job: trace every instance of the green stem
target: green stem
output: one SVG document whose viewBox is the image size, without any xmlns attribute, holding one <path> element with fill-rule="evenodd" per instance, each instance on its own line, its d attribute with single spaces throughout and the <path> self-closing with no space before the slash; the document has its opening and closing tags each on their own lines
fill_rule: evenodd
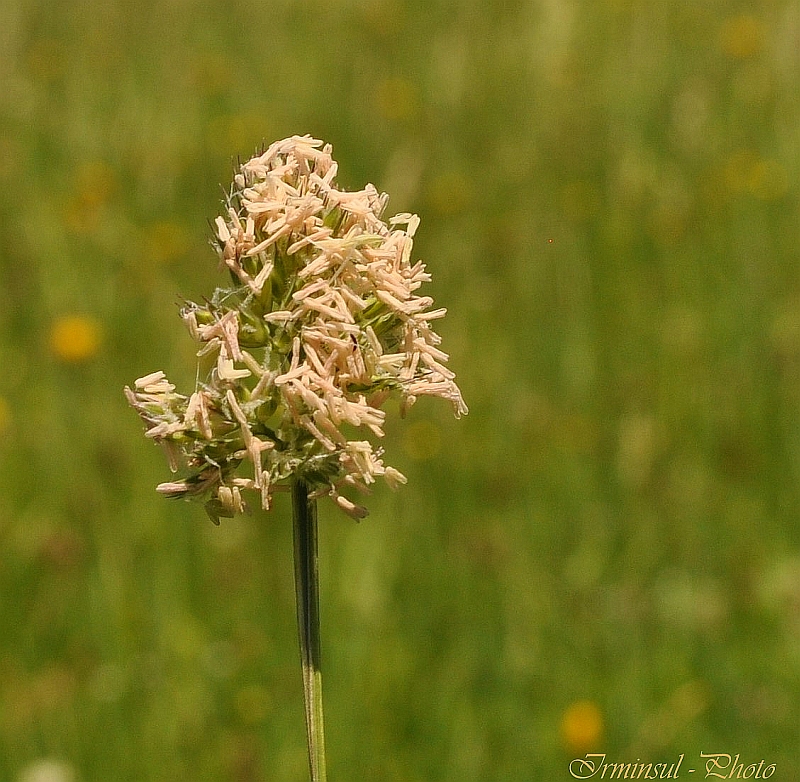
<svg viewBox="0 0 800 782">
<path fill-rule="evenodd" d="M 326 777 L 321 679 L 317 528 L 316 501 L 308 497 L 308 485 L 302 478 L 295 478 L 292 485 L 293 511 L 295 581 L 298 629 L 302 671 L 311 782 L 326 782 Z"/>
</svg>

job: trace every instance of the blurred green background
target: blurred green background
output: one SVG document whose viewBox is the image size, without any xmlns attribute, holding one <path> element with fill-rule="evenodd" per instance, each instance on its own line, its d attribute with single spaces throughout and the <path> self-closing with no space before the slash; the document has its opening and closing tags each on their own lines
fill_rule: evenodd
<svg viewBox="0 0 800 782">
<path fill-rule="evenodd" d="M 333 144 L 342 186 L 359 190 L 368 180 L 391 195 L 389 213 L 411 210 L 423 216 L 415 247 L 434 277 L 428 291 L 451 312 L 439 326 L 471 414 L 456 422 L 446 405 L 424 399 L 387 434 L 387 458 L 410 477 L 399 493 L 377 489 L 359 526 L 327 504 L 321 507 L 323 653 L 330 779 L 393 782 L 488 782 L 569 779 L 568 760 L 598 750 L 613 760 L 673 761 L 682 753 L 700 771 L 699 752 L 739 753 L 742 761 L 777 763 L 776 780 L 796 779 L 800 738 L 800 6 L 791 0 L 536 0 L 499 2 L 416 0 L 107 0 L 3 0 L 0 10 L 0 543 L 0 780 L 66 782 L 300 781 L 307 777 L 301 682 L 295 632 L 289 506 L 212 526 L 200 506 L 164 501 L 153 490 L 169 471 L 122 397 L 123 384 L 161 368 L 186 391 L 194 385 L 194 347 L 177 316 L 178 298 L 208 295 L 217 282 L 216 259 L 207 242 L 236 160 L 285 135 L 310 133 Z"/>
</svg>

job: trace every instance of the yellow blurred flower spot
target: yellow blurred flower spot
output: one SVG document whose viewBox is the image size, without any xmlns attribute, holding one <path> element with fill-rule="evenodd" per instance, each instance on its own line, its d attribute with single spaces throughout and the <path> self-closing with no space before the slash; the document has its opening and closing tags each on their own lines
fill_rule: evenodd
<svg viewBox="0 0 800 782">
<path fill-rule="evenodd" d="M 751 167 L 749 181 L 749 189 L 757 198 L 767 201 L 777 200 L 784 196 L 789 188 L 789 179 L 785 168 L 778 162 L 774 160 L 759 160 Z"/>
<path fill-rule="evenodd" d="M 766 201 L 773 201 L 778 200 L 786 194 L 789 188 L 789 178 L 786 169 L 780 162 L 770 159 L 762 159 L 754 152 L 750 150 L 739 150 L 731 155 L 724 167 L 724 177 L 727 188 L 730 192 L 738 194 L 748 192 L 757 198 Z"/>
<path fill-rule="evenodd" d="M 163 263 L 174 261 L 187 252 L 189 245 L 189 236 L 187 230 L 180 224 L 170 221 L 159 221 L 150 226 L 146 231 L 145 242 L 148 256 L 158 262 Z"/>
<path fill-rule="evenodd" d="M 751 150 L 741 149 L 733 153 L 726 162 L 724 168 L 724 178 L 728 191 L 735 193 L 741 193 L 749 189 L 751 178 L 751 173 L 754 167 L 758 162 L 758 157 L 756 153 Z"/>
<path fill-rule="evenodd" d="M 79 234 L 91 233 L 99 228 L 101 212 L 111 199 L 117 187 L 117 179 L 114 170 L 101 160 L 82 164 L 76 171 L 73 182 L 73 191 L 64 208 L 64 220 L 68 229 Z"/>
<path fill-rule="evenodd" d="M 75 188 L 78 195 L 87 203 L 99 206 L 108 202 L 116 190 L 118 185 L 116 172 L 106 163 L 98 160 L 84 163 L 78 168 L 75 178 Z"/>
<path fill-rule="evenodd" d="M 598 748 L 603 736 L 604 726 L 602 714 L 597 704 L 589 700 L 583 700 L 571 704 L 563 713 L 560 725 L 560 735 L 563 744 L 568 751 L 580 755 Z"/>
<path fill-rule="evenodd" d="M 52 324 L 50 335 L 50 348 L 55 357 L 65 363 L 82 363 L 95 357 L 99 349 L 102 337 L 102 331 L 99 322 L 91 316 L 79 315 L 61 316 Z"/>
<path fill-rule="evenodd" d="M 720 46 L 724 53 L 733 58 L 742 59 L 748 58 L 757 54 L 763 49 L 765 41 L 765 30 L 763 22 L 758 18 L 752 15 L 742 14 L 730 18 L 724 22 L 719 34 Z"/>
<path fill-rule="evenodd" d="M 422 420 L 410 424 L 405 430 L 402 444 L 405 452 L 410 458 L 419 461 L 425 461 L 436 456 L 441 449 L 442 440 L 440 428 L 431 421 Z"/>
</svg>

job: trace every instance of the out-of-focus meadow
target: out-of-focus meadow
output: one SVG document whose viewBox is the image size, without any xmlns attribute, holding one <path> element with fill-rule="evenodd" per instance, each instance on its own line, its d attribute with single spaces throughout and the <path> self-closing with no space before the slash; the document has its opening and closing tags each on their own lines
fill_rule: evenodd
<svg viewBox="0 0 800 782">
<path fill-rule="evenodd" d="M 368 501 L 372 515 L 358 526 L 328 504 L 321 506 L 322 624 L 330 780 L 449 782 L 568 779 L 568 760 L 595 751 L 617 760 L 658 762 L 715 751 L 778 765 L 774 780 L 796 777 L 800 741 L 800 9 L 794 0 L 531 0 L 527 2 L 164 0 L 5 0 L 0 6 L 0 596 L 0 779 L 20 782 L 297 781 L 307 774 L 301 684 L 295 632 L 289 506 L 212 526 L 200 506 L 164 500 L 153 489 L 170 474 L 121 394 L 124 383 L 161 368 L 185 391 L 194 386 L 194 346 L 177 317 L 178 300 L 210 294 L 218 280 L 208 221 L 217 214 L 236 159 L 295 132 L 331 141 L 344 187 L 359 189 L 369 180 L 391 195 L 389 212 L 416 211 L 423 217 L 414 248 L 434 275 L 428 291 L 450 312 L 439 328 L 472 413 L 456 422 L 446 405 L 424 399 L 386 435 L 387 461 L 407 473 L 410 483 L 395 494 L 381 486 Z"/>
</svg>

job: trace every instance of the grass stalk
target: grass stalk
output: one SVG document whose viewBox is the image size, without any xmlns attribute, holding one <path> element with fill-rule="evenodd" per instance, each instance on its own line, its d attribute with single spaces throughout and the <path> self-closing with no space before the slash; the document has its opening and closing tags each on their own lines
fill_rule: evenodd
<svg viewBox="0 0 800 782">
<path fill-rule="evenodd" d="M 308 485 L 302 478 L 295 478 L 292 485 L 295 581 L 298 630 L 302 672 L 311 782 L 327 782 L 326 771 L 321 683 L 319 600 L 317 522 L 316 501 L 309 498 Z"/>
</svg>

